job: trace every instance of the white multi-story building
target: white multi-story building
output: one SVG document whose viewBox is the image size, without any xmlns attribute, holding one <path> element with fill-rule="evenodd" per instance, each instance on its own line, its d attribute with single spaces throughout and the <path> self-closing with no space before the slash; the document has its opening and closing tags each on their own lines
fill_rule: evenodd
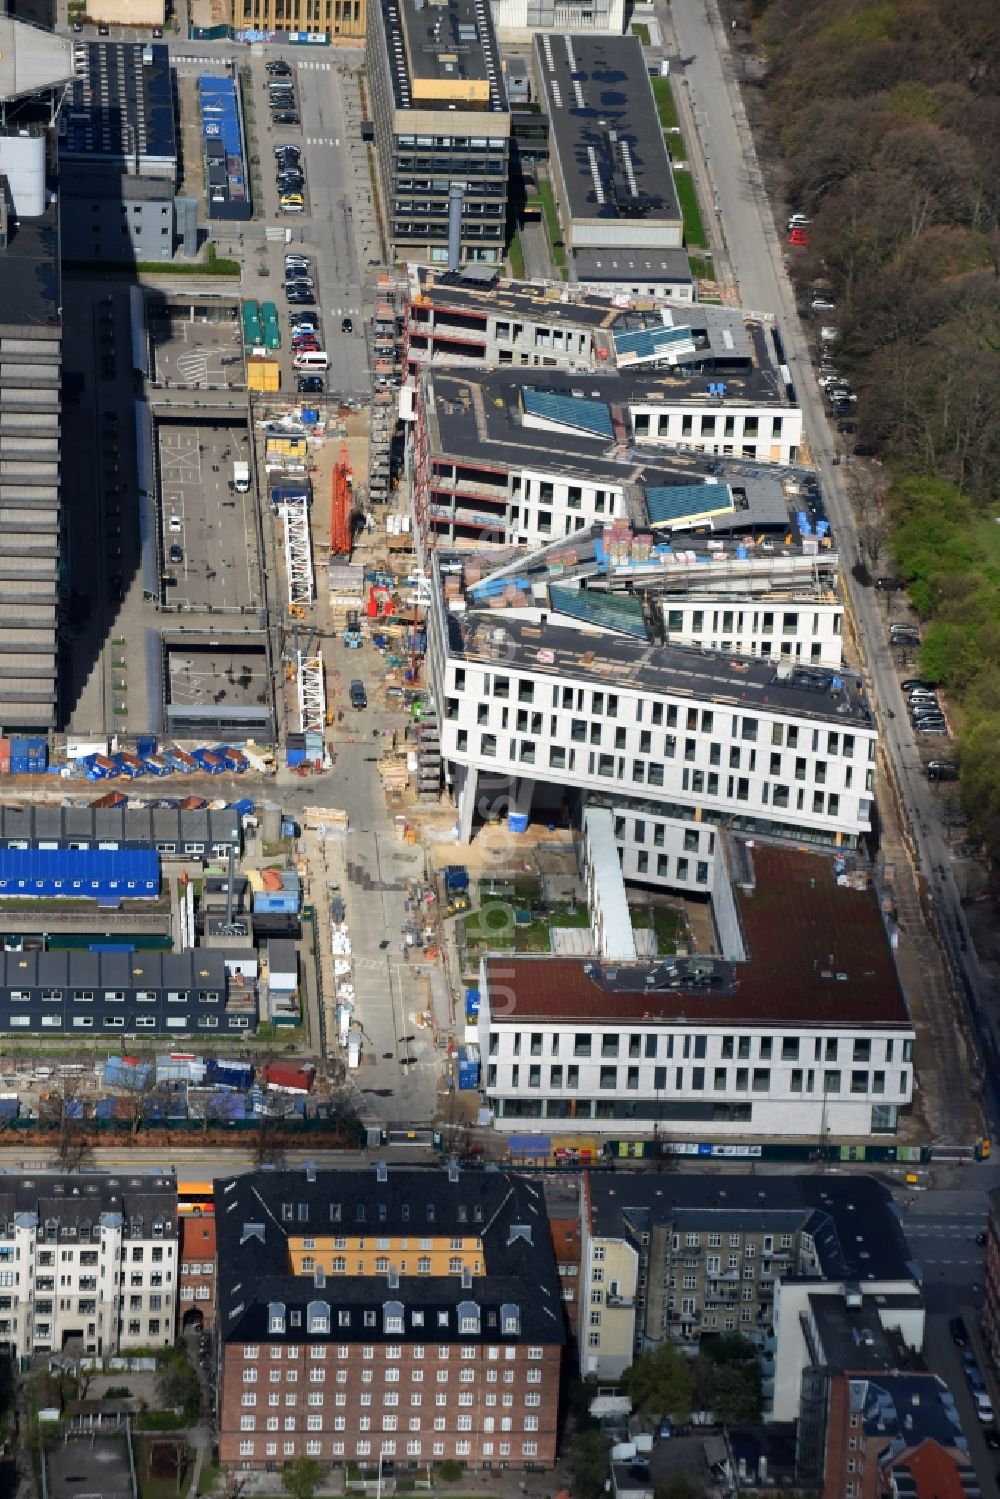
<svg viewBox="0 0 1000 1499">
<path fill-rule="evenodd" d="M 843 602 L 830 592 L 826 597 L 742 598 L 705 594 L 663 598 L 661 606 L 665 638 L 670 643 L 775 660 L 785 659 L 837 669 L 842 665 Z"/>
<path fill-rule="evenodd" d="M 177 1201 L 174 1177 L 94 1174 L 59 1175 L 44 1173 L 4 1179 L 0 1187 L 0 1348 L 17 1357 L 61 1351 L 70 1341 L 80 1352 L 100 1356 L 135 1348 L 169 1346 L 174 1337 L 177 1284 Z"/>
<path fill-rule="evenodd" d="M 542 545 L 622 516 L 663 536 L 673 529 L 737 524 L 731 484 L 698 484 L 702 476 L 675 456 L 688 448 L 738 461 L 784 465 L 798 461 L 802 418 L 791 386 L 755 364 L 725 387 L 710 376 L 639 370 L 616 375 L 560 370 L 458 370 L 433 366 L 418 373 L 410 410 L 408 462 L 412 475 L 416 527 L 423 546 Z M 562 330 L 568 339 L 591 340 L 592 330 Z M 436 361 L 442 335 L 423 335 Z M 751 510 L 742 516 L 743 526 L 754 529 L 758 520 Z M 771 518 L 770 525 L 791 525 L 788 512 Z M 635 337 L 650 348 L 651 330 L 639 329 Z M 406 356 L 412 365 L 417 358 L 412 334 Z M 485 349 L 489 333 L 480 315 Z"/>
<path fill-rule="evenodd" d="M 492 0 L 492 11 L 497 32 L 504 41 L 521 41 L 529 39 L 537 32 L 553 30 L 565 33 L 604 32 L 621 35 L 625 28 L 625 0 L 577 0 Z"/>
<path fill-rule="evenodd" d="M 739 1138 L 786 1137 L 841 1140 L 893 1133 L 913 1096 L 913 1032 L 874 891 L 839 882 L 832 857 L 762 845 L 741 852 L 743 866 L 733 914 L 744 949 L 735 959 L 696 957 L 613 964 L 585 958 L 492 956 L 482 959 L 478 1029 L 484 1071 L 482 1087 L 498 1130 L 523 1134 L 527 1120 L 536 1128 L 620 1137 Z"/>
<path fill-rule="evenodd" d="M 440 754 L 459 809 L 460 837 L 466 842 L 483 807 L 527 815 L 540 788 L 559 788 L 555 806 L 597 798 L 604 804 L 705 827 L 722 824 L 764 836 L 804 838 L 849 847 L 870 827 L 877 731 L 870 707 L 857 680 L 820 668 L 705 652 L 652 642 L 639 615 L 610 625 L 605 596 L 577 591 L 577 617 L 551 619 L 543 609 L 530 621 L 500 607 L 506 594 L 532 597 L 532 576 L 508 573 L 499 596 L 464 587 L 461 564 L 448 563 L 447 590 L 435 555 L 428 618 L 428 658 L 440 723 Z M 702 858 L 714 851 L 698 840 Z"/>
</svg>

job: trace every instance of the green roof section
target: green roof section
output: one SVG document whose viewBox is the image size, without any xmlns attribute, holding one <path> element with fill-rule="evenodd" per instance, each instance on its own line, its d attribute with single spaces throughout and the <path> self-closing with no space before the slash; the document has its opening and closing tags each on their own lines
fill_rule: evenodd
<svg viewBox="0 0 1000 1499">
<path fill-rule="evenodd" d="M 645 499 L 650 525 L 654 527 L 675 525 L 708 516 L 732 513 L 735 507 L 729 485 L 722 483 L 660 486 L 645 489 Z"/>
<path fill-rule="evenodd" d="M 523 408 L 526 415 L 540 418 L 574 430 L 612 439 L 614 432 L 610 409 L 606 403 L 582 397 L 528 387 L 523 389 Z"/>
<path fill-rule="evenodd" d="M 614 595 L 550 584 L 549 591 L 551 608 L 555 612 L 590 624 L 602 626 L 641 639 L 648 639 L 640 599 L 626 595 Z"/>
</svg>

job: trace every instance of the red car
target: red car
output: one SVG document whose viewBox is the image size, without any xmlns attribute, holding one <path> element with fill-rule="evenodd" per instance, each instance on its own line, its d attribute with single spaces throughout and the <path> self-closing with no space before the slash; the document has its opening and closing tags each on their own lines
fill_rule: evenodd
<svg viewBox="0 0 1000 1499">
<path fill-rule="evenodd" d="M 809 237 L 803 228 L 796 227 L 791 230 L 788 235 L 788 243 L 793 246 L 806 246 L 810 243 Z"/>
</svg>

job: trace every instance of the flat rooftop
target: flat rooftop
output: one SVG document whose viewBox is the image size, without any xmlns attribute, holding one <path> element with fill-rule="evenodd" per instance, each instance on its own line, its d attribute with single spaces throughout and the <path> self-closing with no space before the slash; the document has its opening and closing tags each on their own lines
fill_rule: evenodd
<svg viewBox="0 0 1000 1499">
<path fill-rule="evenodd" d="M 820 721 L 833 726 L 875 729 L 873 714 L 859 679 L 844 672 L 786 661 L 774 662 L 722 652 L 711 654 L 682 645 L 661 645 L 630 637 L 597 633 L 549 620 L 540 623 L 485 609 L 472 609 L 463 614 L 447 613 L 449 654 L 458 659 L 496 664 L 500 645 L 517 654 L 509 656 L 534 674 L 586 681 L 590 686 L 602 681 L 609 687 L 730 706 L 744 713 L 762 712 Z"/>
<path fill-rule="evenodd" d="M 641 43 L 636 36 L 541 33 L 534 39 L 534 69 L 544 93 L 552 143 L 557 153 L 572 219 L 681 224 L 681 216 L 669 159 L 652 92 Z"/>
<path fill-rule="evenodd" d="M 60 155 L 64 160 L 89 161 L 131 159 L 140 169 L 145 162 L 173 173 L 177 163 L 172 84 L 168 48 L 165 44 L 100 41 L 76 44 L 76 77 L 59 118 Z"/>
<path fill-rule="evenodd" d="M 70 40 L 3 13 L 0 17 L 0 100 L 8 101 L 51 89 L 74 77 L 74 49 Z"/>
<path fill-rule="evenodd" d="M 54 199 L 41 216 L 8 221 L 11 232 L 7 245 L 0 250 L 0 327 L 19 327 L 20 336 L 31 336 L 31 330 L 48 333 L 61 325 L 61 299 L 58 236 L 59 207 Z"/>
<path fill-rule="evenodd" d="M 573 254 L 574 267 L 578 281 L 586 283 L 621 283 L 626 281 L 641 285 L 663 283 L 687 285 L 694 281 L 686 251 L 679 248 L 635 248 L 623 246 L 612 246 L 605 249 L 575 246 Z"/>
<path fill-rule="evenodd" d="M 456 106 L 463 111 L 508 112 L 499 51 L 488 0 L 447 0 L 443 3 L 424 4 L 424 0 L 380 0 L 379 8 L 397 109 L 445 109 Z"/>
<path fill-rule="evenodd" d="M 754 867 L 755 884 L 751 893 L 738 887 L 735 892 L 748 958 L 735 964 L 711 958 L 669 958 L 656 963 L 612 964 L 585 958 L 540 957 L 486 958 L 488 980 L 504 985 L 504 1020 L 574 1023 L 661 1022 L 716 1027 L 737 1024 L 792 1024 L 808 1029 L 879 1027 L 910 1029 L 910 1021 L 874 891 L 838 884 L 832 856 L 763 845 L 743 848 Z"/>
</svg>

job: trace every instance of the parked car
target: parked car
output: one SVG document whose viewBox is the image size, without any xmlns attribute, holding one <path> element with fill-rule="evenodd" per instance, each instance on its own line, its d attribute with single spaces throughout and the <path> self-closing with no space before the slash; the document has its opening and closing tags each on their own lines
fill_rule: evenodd
<svg viewBox="0 0 1000 1499">
<path fill-rule="evenodd" d="M 348 316 L 342 317 L 341 328 L 342 333 L 347 334 L 353 334 L 353 320 Z"/>
<path fill-rule="evenodd" d="M 171 516 L 169 520 L 169 524 L 168 528 L 170 533 L 175 534 L 182 532 L 182 522 L 180 517 L 176 516 Z"/>
<path fill-rule="evenodd" d="M 276 124 L 287 125 L 291 126 L 300 124 L 300 117 L 295 111 L 283 111 L 272 114 L 272 122 Z"/>
<path fill-rule="evenodd" d="M 837 304 L 836 299 L 830 296 L 824 295 L 817 295 L 812 298 L 810 302 L 810 307 L 812 311 L 831 311 L 836 310 Z"/>
<path fill-rule="evenodd" d="M 322 377 L 313 375 L 298 376 L 297 383 L 297 392 L 304 394 L 322 394 L 325 388 L 325 383 Z"/>
<path fill-rule="evenodd" d="M 357 710 L 361 710 L 367 707 L 367 698 L 363 682 L 359 679 L 353 679 L 350 684 L 350 699 L 352 707 Z"/>
<path fill-rule="evenodd" d="M 811 223 L 811 218 L 801 213 L 797 212 L 790 215 L 787 221 L 786 226 L 789 231 L 797 227 L 805 227 Z"/>
<path fill-rule="evenodd" d="M 790 246 L 801 247 L 808 246 L 810 239 L 803 227 L 793 227 L 788 234 L 788 242 Z"/>
<path fill-rule="evenodd" d="M 921 734 L 938 735 L 948 735 L 949 731 L 947 725 L 944 721 L 939 722 L 935 721 L 916 725 L 916 732 Z"/>
<path fill-rule="evenodd" d="M 169 559 L 171 563 L 179 563 L 183 561 L 183 549 L 178 543 L 172 543 L 169 549 Z"/>
<path fill-rule="evenodd" d="M 958 778 L 959 771 L 958 766 L 954 761 L 941 759 L 931 759 L 927 765 L 927 774 L 931 779 L 946 780 L 954 780 Z"/>
<path fill-rule="evenodd" d="M 291 76 L 292 70 L 290 65 L 285 61 L 281 59 L 275 59 L 270 61 L 266 65 L 266 72 L 272 76 Z"/>
<path fill-rule="evenodd" d="M 934 690 L 933 685 L 924 679 L 916 678 L 908 678 L 902 680 L 901 685 L 902 690 L 908 692 L 920 688 Z"/>
<path fill-rule="evenodd" d="M 959 1314 L 951 1318 L 949 1324 L 949 1330 L 953 1341 L 957 1347 L 963 1348 L 967 1346 L 968 1342 L 968 1333 L 963 1319 Z"/>
</svg>

